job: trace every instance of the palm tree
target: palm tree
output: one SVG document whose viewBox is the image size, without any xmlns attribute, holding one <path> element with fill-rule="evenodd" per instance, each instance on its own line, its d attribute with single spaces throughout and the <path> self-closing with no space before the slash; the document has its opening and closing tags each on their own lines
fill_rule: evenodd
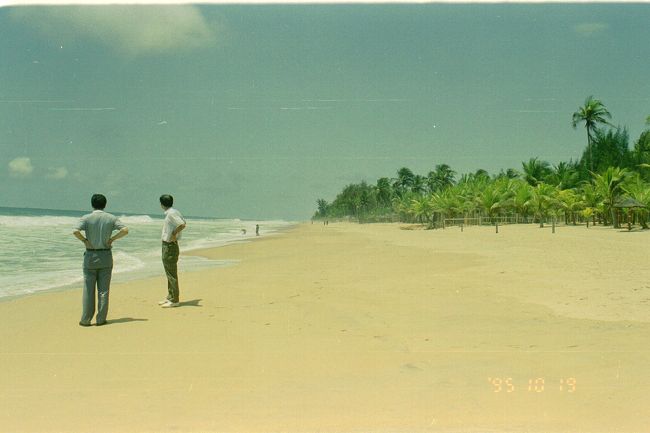
<svg viewBox="0 0 650 433">
<path fill-rule="evenodd" d="M 512 206 L 517 215 L 521 215 L 526 223 L 528 220 L 529 202 L 531 198 L 531 191 L 532 187 L 528 183 L 518 179 L 514 185 L 512 200 Z"/>
<path fill-rule="evenodd" d="M 392 195 L 392 189 L 389 178 L 383 177 L 378 179 L 376 185 L 377 194 L 377 198 L 378 202 L 385 206 L 389 205 Z"/>
<path fill-rule="evenodd" d="M 462 209 L 464 203 L 456 188 L 447 188 L 443 190 L 433 193 L 430 198 L 431 205 L 434 211 L 439 213 L 442 221 L 449 216 L 453 217 Z"/>
<path fill-rule="evenodd" d="M 580 189 L 581 196 L 581 200 L 585 207 L 585 211 L 583 211 L 583 216 L 587 217 L 587 228 L 589 225 L 588 218 L 591 217 L 593 225 L 597 224 L 596 223 L 596 215 L 595 213 L 601 205 L 602 201 L 602 197 L 600 195 L 598 190 L 594 186 L 594 185 L 588 182 L 585 182 Z"/>
<path fill-rule="evenodd" d="M 516 179 L 520 177 L 521 173 L 520 173 L 516 170 L 512 168 L 508 168 L 505 172 L 502 168 L 499 173 L 494 177 L 498 178 L 501 178 Z"/>
<path fill-rule="evenodd" d="M 462 214 L 466 219 L 476 212 L 478 208 L 476 197 L 478 189 L 472 181 L 465 181 L 445 190 L 445 191 L 449 192 L 450 196 L 454 197 L 454 201 L 457 203 L 456 208 L 457 212 Z"/>
<path fill-rule="evenodd" d="M 411 189 L 412 192 L 422 195 L 426 192 L 426 178 L 420 175 L 414 175 L 412 182 Z"/>
<path fill-rule="evenodd" d="M 537 186 L 531 189 L 531 196 L 527 204 L 537 218 L 540 224 L 540 228 L 543 228 L 544 221 L 549 212 L 552 212 L 557 206 L 556 196 L 557 190 L 552 186 L 541 181 Z"/>
<path fill-rule="evenodd" d="M 592 138 L 591 151 L 591 156 L 585 151 L 583 155 L 583 160 L 591 159 L 591 163 L 593 167 L 592 171 L 601 173 L 610 166 L 626 168 L 631 166 L 635 156 L 629 149 L 629 135 L 626 129 L 618 127 L 606 130 L 600 129 L 595 130 Z"/>
<path fill-rule="evenodd" d="M 364 219 L 368 211 L 371 204 L 371 197 L 370 190 L 364 182 L 361 183 L 363 187 L 358 197 L 358 203 L 360 211 L 358 215 L 359 221 L 360 223 Z"/>
<path fill-rule="evenodd" d="M 561 190 L 570 189 L 576 187 L 578 182 L 579 174 L 573 163 L 569 162 L 569 163 L 562 161 L 553 167 L 551 174 L 547 178 L 548 182 L 553 185 L 558 187 Z"/>
<path fill-rule="evenodd" d="M 531 186 L 535 186 L 539 183 L 545 180 L 547 176 L 551 174 L 550 164 L 546 161 L 540 160 L 536 157 L 530 159 L 527 163 L 522 161 L 522 165 L 524 174 L 524 178 Z"/>
<path fill-rule="evenodd" d="M 485 170 L 480 168 L 476 170 L 472 175 L 474 179 L 480 179 L 482 178 L 489 179 L 489 173 Z"/>
<path fill-rule="evenodd" d="M 493 216 L 500 211 L 510 197 L 510 191 L 508 190 L 503 182 L 496 181 L 494 182 L 486 182 L 486 184 L 480 191 L 476 197 L 476 202 L 479 208 L 484 211 L 491 221 Z"/>
<path fill-rule="evenodd" d="M 634 144 L 634 148 L 632 152 L 634 163 L 638 166 L 644 168 L 649 168 L 648 163 L 650 163 L 650 129 L 645 129 L 641 134 L 638 139 Z M 646 180 L 649 176 L 647 171 L 642 171 L 642 174 Z"/>
<path fill-rule="evenodd" d="M 609 167 L 606 171 L 601 174 L 592 173 L 593 177 L 594 186 L 603 198 L 604 210 L 605 212 L 609 211 L 611 213 L 612 221 L 614 228 L 619 228 L 618 220 L 614 206 L 622 190 L 623 183 L 631 173 L 628 170 L 617 167 Z"/>
<path fill-rule="evenodd" d="M 415 176 L 413 172 L 407 167 L 401 167 L 397 173 L 397 177 L 394 181 L 393 186 L 395 192 L 400 196 L 411 189 Z"/>
<path fill-rule="evenodd" d="M 590 164 L 590 170 L 593 171 L 593 160 L 591 151 L 593 136 L 593 132 L 599 124 L 612 125 L 605 119 L 611 119 L 611 115 L 600 100 L 594 99 L 593 96 L 589 96 L 585 101 L 585 105 L 578 108 L 578 111 L 574 112 L 572 116 L 572 125 L 575 130 L 578 124 L 584 122 L 587 134 Z"/>
<path fill-rule="evenodd" d="M 455 176 L 456 172 L 452 170 L 450 166 L 446 164 L 437 164 L 434 171 L 429 172 L 428 177 L 430 188 L 432 187 L 431 191 L 439 191 L 449 187 L 453 185 L 455 180 Z"/>
<path fill-rule="evenodd" d="M 326 200 L 322 199 L 318 199 L 317 202 L 317 209 L 318 209 L 317 213 L 319 217 L 325 217 L 327 214 L 327 212 L 329 205 Z"/>
<path fill-rule="evenodd" d="M 565 225 L 568 221 L 570 216 L 573 225 L 576 225 L 576 213 L 581 211 L 584 207 L 584 202 L 581 201 L 580 196 L 576 194 L 574 190 L 568 189 L 559 191 L 558 198 L 560 206 L 564 209 L 565 213 Z"/>
<path fill-rule="evenodd" d="M 392 199 L 392 203 L 393 209 L 398 215 L 400 221 L 409 221 L 413 220 L 409 217 L 412 215 L 411 208 L 413 199 L 417 198 L 417 196 L 411 192 L 407 192 L 400 196 L 396 196 Z"/>
<path fill-rule="evenodd" d="M 432 216 L 433 210 L 432 204 L 429 197 L 423 196 L 418 196 L 415 198 L 411 199 L 411 204 L 409 208 L 409 212 L 421 223 L 428 222 Z"/>
</svg>

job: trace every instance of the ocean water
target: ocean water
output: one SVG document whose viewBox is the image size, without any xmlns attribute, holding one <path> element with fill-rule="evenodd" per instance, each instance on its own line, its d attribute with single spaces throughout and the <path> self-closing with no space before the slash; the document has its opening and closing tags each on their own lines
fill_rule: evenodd
<svg viewBox="0 0 650 433">
<path fill-rule="evenodd" d="M 0 300 L 50 290 L 80 287 L 83 280 L 81 265 L 84 251 L 83 244 L 71 234 L 79 218 L 89 211 L 71 211 L 7 208 L 0 207 Z M 233 219 L 186 218 L 188 227 L 183 231 L 180 243 L 181 255 L 179 262 L 179 272 L 190 271 L 208 267 L 227 266 L 233 262 L 212 260 L 184 255 L 183 252 L 209 247 L 217 247 L 236 242 L 255 240 L 255 225 L 260 224 L 260 237 L 277 234 L 293 224 L 286 221 L 244 221 Z M 162 215 L 126 215 L 114 212 L 129 228 L 129 235 L 115 242 L 113 249 L 114 262 L 113 283 L 162 274 L 160 236 L 163 222 Z"/>
</svg>

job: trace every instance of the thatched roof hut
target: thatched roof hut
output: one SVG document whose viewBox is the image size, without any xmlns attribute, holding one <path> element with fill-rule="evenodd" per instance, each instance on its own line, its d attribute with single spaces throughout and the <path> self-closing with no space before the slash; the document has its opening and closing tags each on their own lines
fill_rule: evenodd
<svg viewBox="0 0 650 433">
<path fill-rule="evenodd" d="M 643 208 L 648 207 L 643 203 L 638 201 L 630 197 L 629 197 L 615 203 L 613 207 L 620 208 Z"/>
</svg>

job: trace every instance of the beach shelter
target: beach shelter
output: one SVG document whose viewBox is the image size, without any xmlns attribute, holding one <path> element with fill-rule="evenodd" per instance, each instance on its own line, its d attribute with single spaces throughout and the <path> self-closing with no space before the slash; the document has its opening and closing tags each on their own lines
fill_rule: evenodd
<svg viewBox="0 0 650 433">
<path fill-rule="evenodd" d="M 619 208 L 643 208 L 647 207 L 646 205 L 630 197 L 625 198 L 625 199 L 618 201 L 614 204 L 614 207 Z"/>
<path fill-rule="evenodd" d="M 647 208 L 647 206 L 643 203 L 628 196 L 627 198 L 617 201 L 614 205 L 615 208 Z M 631 230 L 631 214 L 628 218 L 628 230 Z"/>
</svg>

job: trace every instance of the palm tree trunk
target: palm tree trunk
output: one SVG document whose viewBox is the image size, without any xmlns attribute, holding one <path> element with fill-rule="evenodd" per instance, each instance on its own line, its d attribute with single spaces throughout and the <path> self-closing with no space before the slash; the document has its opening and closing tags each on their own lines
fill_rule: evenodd
<svg viewBox="0 0 650 433">
<path fill-rule="evenodd" d="M 615 209 L 612 205 L 611 210 L 612 220 L 613 228 L 620 228 L 620 225 L 618 219 L 618 214 L 616 208 Z"/>
<path fill-rule="evenodd" d="M 587 130 L 587 148 L 589 148 L 589 169 L 592 173 L 594 170 L 594 157 L 591 151 L 591 131 L 589 131 L 589 125 L 586 126 Z"/>
</svg>

